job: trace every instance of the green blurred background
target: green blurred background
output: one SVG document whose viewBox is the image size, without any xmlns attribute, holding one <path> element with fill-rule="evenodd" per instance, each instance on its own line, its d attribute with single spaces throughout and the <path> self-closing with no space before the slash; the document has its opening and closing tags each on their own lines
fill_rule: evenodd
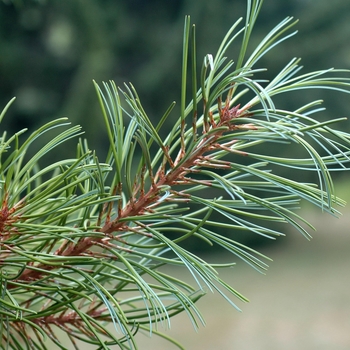
<svg viewBox="0 0 350 350">
<path fill-rule="evenodd" d="M 172 101 L 179 101 L 181 69 L 182 31 L 185 14 L 190 14 L 192 21 L 197 27 L 198 56 L 200 60 L 206 53 L 214 53 L 230 26 L 241 16 L 245 16 L 246 0 L 204 0 L 200 1 L 186 0 L 125 0 L 1 0 L 0 5 L 0 41 L 1 45 L 0 68 L 0 102 L 2 106 L 15 95 L 17 100 L 5 122 L 12 131 L 26 126 L 33 128 L 55 117 L 69 116 L 70 120 L 83 126 L 93 148 L 103 147 L 105 135 L 92 82 L 92 78 L 99 82 L 114 79 L 119 86 L 126 82 L 133 82 L 150 117 L 156 122 Z M 300 33 L 266 55 L 259 65 L 268 68 L 271 77 L 294 57 L 301 57 L 306 70 L 314 70 L 331 67 L 346 68 L 350 67 L 350 2 L 342 0 L 301 0 L 266 0 L 253 36 L 252 47 L 257 43 L 278 23 L 287 16 L 292 16 L 301 20 L 297 27 Z M 324 98 L 329 111 L 322 116 L 329 118 L 345 115 L 348 110 L 344 96 L 324 91 L 317 91 L 300 97 L 306 101 L 312 98 Z M 298 105 L 293 101 L 286 100 L 281 103 L 294 109 Z M 237 55 L 237 45 L 227 53 L 234 59 Z M 349 129 L 349 125 L 342 126 Z"/>
<path fill-rule="evenodd" d="M 98 83 L 112 79 L 119 85 L 129 81 L 134 84 L 151 119 L 156 122 L 173 100 L 179 101 L 180 92 L 182 36 L 184 16 L 190 13 L 192 22 L 197 26 L 198 57 L 215 52 L 226 32 L 239 16 L 245 16 L 246 0 L 127 0 L 2 0 L 0 4 L 0 103 L 1 109 L 14 95 L 18 98 L 6 117 L 1 129 L 13 132 L 26 127 L 32 130 L 53 118 L 68 116 L 72 123 L 82 125 L 91 148 L 103 154 L 107 146 L 103 123 L 92 83 L 94 78 Z M 238 266 L 231 283 L 240 290 L 241 285 L 246 288 L 246 296 L 255 302 L 248 308 L 253 313 L 248 320 L 237 314 L 216 298 L 205 304 L 209 328 L 198 336 L 191 329 L 190 325 L 178 320 L 178 336 L 182 336 L 190 349 L 350 349 L 350 308 L 348 268 L 350 261 L 346 252 L 349 246 L 347 213 L 341 220 L 333 221 L 307 208 L 306 214 L 313 218 L 321 233 L 314 234 L 318 243 L 307 244 L 305 240 L 294 237 L 280 240 L 285 244 L 263 247 L 269 254 L 278 257 L 269 278 L 259 278 Z M 265 56 L 260 65 L 268 68 L 271 77 L 294 57 L 301 57 L 306 71 L 333 67 L 350 69 L 350 0 L 265 0 L 252 40 L 252 47 L 286 16 L 292 16 L 301 20 L 296 27 L 299 33 Z M 348 95 L 326 91 L 310 91 L 291 99 L 280 99 L 279 104 L 292 109 L 314 99 L 324 99 L 327 110 L 319 114 L 319 118 L 328 119 L 350 115 L 350 104 Z M 349 198 L 348 174 L 336 174 L 335 178 L 339 186 L 338 194 Z M 304 273 L 320 274 L 316 289 L 304 290 L 305 284 L 311 282 Z M 310 336 L 313 322 L 320 322 L 319 310 L 326 307 L 321 324 Z M 325 298 L 310 297 L 309 293 L 321 293 L 328 288 L 332 293 Z M 74 147 L 66 147 L 64 156 L 74 156 Z M 350 132 L 350 122 L 344 122 L 337 127 Z M 238 47 L 233 45 L 228 54 L 235 59 Z M 302 307 L 288 308 L 288 303 L 296 304 L 299 298 Z M 225 323 L 225 332 L 216 327 Z M 194 341 L 186 339 L 189 333 Z M 155 343 L 149 348 L 157 349 Z M 285 299 L 279 300 L 283 292 Z M 309 308 L 310 299 L 313 306 Z"/>
<path fill-rule="evenodd" d="M 121 87 L 125 81 L 133 83 L 150 118 L 156 123 L 171 103 L 180 99 L 182 39 L 184 15 L 191 14 L 192 23 L 196 23 L 199 67 L 205 54 L 215 53 L 223 37 L 234 22 L 246 13 L 246 0 L 204 0 L 200 1 L 182 0 L 163 1 L 159 0 L 0 0 L 0 106 L 4 106 L 14 96 L 18 97 L 5 119 L 2 127 L 11 133 L 25 127 L 32 130 L 46 122 L 67 115 L 72 123 L 82 125 L 91 148 L 96 150 L 102 161 L 108 145 L 104 125 L 92 82 L 93 78 L 99 83 L 113 79 Z M 272 78 L 294 57 L 302 57 L 302 63 L 307 71 L 332 67 L 350 68 L 350 1 L 339 0 L 327 1 L 266 0 L 252 38 L 251 49 L 276 25 L 288 15 L 301 19 L 296 28 L 299 33 L 270 52 L 260 61 L 260 67 L 268 67 L 267 78 Z M 324 90 L 306 90 L 296 95 L 278 96 L 278 107 L 294 109 L 315 99 L 324 99 L 327 110 L 318 114 L 319 119 L 332 119 L 349 114 L 348 95 Z M 52 151 L 49 162 L 61 157 L 75 156 L 75 140 L 72 140 L 62 152 L 62 148 Z M 248 235 L 239 239 L 248 244 L 266 244 L 266 239 Z M 293 147 L 278 147 L 279 156 L 293 156 Z M 234 60 L 238 55 L 239 41 L 226 53 Z M 303 174 L 300 181 L 314 181 L 315 174 Z M 337 127 L 350 131 L 350 123 L 344 122 Z M 171 128 L 172 118 L 168 118 L 168 124 L 162 129 L 165 133 Z M 188 243 L 197 248 L 198 241 Z M 272 144 L 265 147 L 274 147 L 273 152 L 276 156 L 276 148 Z M 177 118 L 178 112 L 176 106 L 173 116 Z"/>
</svg>

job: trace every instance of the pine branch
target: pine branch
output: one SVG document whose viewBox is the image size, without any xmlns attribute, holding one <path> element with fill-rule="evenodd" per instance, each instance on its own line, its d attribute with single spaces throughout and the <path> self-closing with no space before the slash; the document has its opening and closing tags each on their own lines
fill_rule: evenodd
<svg viewBox="0 0 350 350">
<path fill-rule="evenodd" d="M 262 56 L 296 32 L 288 33 L 296 22 L 289 17 L 270 31 L 248 57 L 249 42 L 262 1 L 248 1 L 247 21 L 241 29 L 240 19 L 230 28 L 215 56 L 207 54 L 198 73 L 195 40 L 195 28 L 186 16 L 184 28 L 182 82 L 178 117 L 172 102 L 157 124 L 153 124 L 143 106 L 135 88 L 130 84 L 121 89 L 114 82 L 104 83 L 102 88 L 94 82 L 110 146 L 102 163 L 84 140 L 78 141 L 76 158 L 62 160 L 41 168 L 42 158 L 71 139 L 81 135 L 81 127 L 69 127 L 64 118 L 52 121 L 31 134 L 21 143 L 18 137 L 27 131 L 20 131 L 9 138 L 4 133 L 0 143 L 1 179 L 0 238 L 2 349 L 46 348 L 45 336 L 58 348 L 64 348 L 56 330 L 62 330 L 76 349 L 80 340 L 105 350 L 115 345 L 123 349 L 137 348 L 135 335 L 141 330 L 163 336 L 158 327 L 169 327 L 171 317 L 181 312 L 186 312 L 195 328 L 205 322 L 195 304 L 209 290 L 218 292 L 235 307 L 231 297 L 244 301 L 248 300 L 219 277 L 217 268 L 235 265 L 237 257 L 259 271 L 267 270 L 268 257 L 224 234 L 220 231 L 252 233 L 271 239 L 285 234 L 269 224 L 288 223 L 309 239 L 313 226 L 296 213 L 302 199 L 333 215 L 339 214 L 336 207 L 345 203 L 335 196 L 331 171 L 348 170 L 350 158 L 350 134 L 332 128 L 344 118 L 319 122 L 314 115 L 320 111 L 320 101 L 314 101 L 291 110 L 275 105 L 274 97 L 279 94 L 308 89 L 327 89 L 350 93 L 349 71 L 332 69 L 302 74 L 298 59 L 292 59 L 271 82 L 259 77 L 267 68 L 257 68 Z M 232 255 L 232 262 L 216 264 L 206 262 L 182 243 L 190 239 L 198 239 L 210 245 L 220 246 Z M 185 267 L 192 276 L 195 287 L 164 273 L 161 267 L 166 264 Z M 46 132 L 57 132 L 50 142 L 30 156 L 32 146 Z M 225 57 L 231 43 L 242 38 L 236 65 Z M 294 174 L 312 172 L 318 175 L 314 183 L 295 181 Z M 291 146 L 296 152 L 284 158 L 274 149 Z M 171 130 L 163 137 L 169 119 L 172 124 Z M 188 89 L 192 91 L 191 101 L 186 99 Z M 12 100 L 0 115 L 2 120 Z"/>
</svg>

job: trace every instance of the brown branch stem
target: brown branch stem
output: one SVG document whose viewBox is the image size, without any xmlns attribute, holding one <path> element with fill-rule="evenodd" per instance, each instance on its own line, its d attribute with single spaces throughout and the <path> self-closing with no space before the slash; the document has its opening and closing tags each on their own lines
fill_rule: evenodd
<svg viewBox="0 0 350 350">
<path fill-rule="evenodd" d="M 167 174 L 161 173 L 157 174 L 159 177 L 155 183 L 152 183 L 147 193 L 140 191 L 140 195 L 138 199 L 133 199 L 128 202 L 124 208 L 118 207 L 118 216 L 113 220 L 107 220 L 104 225 L 99 231 L 107 235 L 101 238 L 91 237 L 86 237 L 81 239 L 75 244 L 64 244 L 56 251 L 55 255 L 66 256 L 77 256 L 82 255 L 94 245 L 99 245 L 102 243 L 108 245 L 108 241 L 114 239 L 113 233 L 125 230 L 125 219 L 131 217 L 143 214 L 147 211 L 147 207 L 157 201 L 162 187 L 167 186 L 173 186 L 179 184 L 179 180 L 191 183 L 202 183 L 186 177 L 189 173 L 193 172 L 193 166 L 207 166 L 211 163 L 202 163 L 205 158 L 204 153 L 214 150 L 212 148 L 229 150 L 217 143 L 218 139 L 228 130 L 218 129 L 216 133 L 213 125 L 210 134 L 204 137 L 199 143 L 196 149 L 185 159 L 187 155 L 183 155 L 181 165 L 174 166 Z M 23 283 L 23 281 L 31 281 L 40 278 L 43 273 L 30 269 L 25 269 L 18 279 Z M 58 267 L 55 265 L 51 265 L 37 264 L 38 269 L 49 271 Z M 237 108 L 233 108 L 234 113 L 230 113 L 232 118 L 237 118 Z M 7 288 L 13 288 L 16 286 L 10 283 Z M 224 167 L 225 162 L 221 163 L 218 167 Z M 229 128 L 232 133 L 233 128 Z M 224 122 L 228 123 L 227 118 Z M 206 185 L 210 185 L 209 181 Z"/>
</svg>

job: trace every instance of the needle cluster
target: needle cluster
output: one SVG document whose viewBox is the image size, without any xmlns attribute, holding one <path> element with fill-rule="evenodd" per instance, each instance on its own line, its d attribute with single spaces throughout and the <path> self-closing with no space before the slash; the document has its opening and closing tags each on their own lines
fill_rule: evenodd
<svg viewBox="0 0 350 350">
<path fill-rule="evenodd" d="M 215 54 L 206 55 L 198 71 L 194 27 L 186 16 L 184 28 L 182 81 L 179 112 L 173 102 L 155 125 L 148 116 L 134 87 L 130 83 L 119 89 L 113 81 L 99 85 L 94 82 L 110 146 L 102 162 L 90 148 L 86 140 L 79 139 L 75 158 L 61 160 L 40 168 L 41 160 L 49 151 L 82 134 L 80 126 L 70 127 L 64 118 L 47 123 L 20 142 L 24 129 L 9 137 L 4 133 L 0 141 L 0 294 L 1 349 L 45 349 L 53 344 L 58 348 L 67 349 L 59 335 L 63 332 L 77 350 L 83 342 L 94 345 L 98 349 L 109 349 L 116 345 L 123 349 L 137 348 L 136 334 L 142 330 L 168 338 L 158 329 L 170 327 L 170 317 L 185 311 L 195 327 L 205 322 L 195 304 L 208 291 L 218 291 L 236 308 L 231 296 L 242 301 L 248 300 L 219 277 L 217 268 L 234 265 L 239 258 L 261 272 L 267 268 L 267 257 L 221 233 L 223 229 L 231 232 L 252 233 L 271 239 L 284 235 L 270 223 L 290 223 L 308 239 L 311 225 L 296 212 L 301 200 L 305 200 L 334 215 L 339 214 L 335 206 L 344 204 L 334 193 L 331 171 L 348 170 L 350 151 L 350 134 L 333 128 L 333 124 L 344 119 L 320 121 L 316 117 L 321 101 L 315 101 L 287 110 L 274 104 L 274 96 L 306 89 L 329 89 L 350 93 L 349 71 L 332 69 L 300 74 L 299 59 L 292 59 L 270 82 L 261 79 L 259 74 L 267 69 L 259 67 L 259 59 L 275 46 L 294 34 L 289 29 L 297 22 L 288 17 L 269 32 L 248 56 L 248 44 L 262 1 L 248 1 L 246 24 L 240 19 L 231 27 Z M 232 261 L 226 264 L 208 263 L 181 244 L 188 239 L 199 239 L 211 245 L 218 245 L 232 255 Z M 193 278 L 194 286 L 163 272 L 162 265 L 185 267 Z M 31 156 L 31 148 L 44 133 L 55 131 L 57 135 Z M 236 63 L 225 56 L 234 40 L 242 40 Z M 315 183 L 302 183 L 289 174 L 312 172 L 316 174 Z M 281 157 L 270 149 L 281 146 L 294 148 L 290 157 Z M 167 136 L 162 138 L 166 120 L 172 119 L 172 127 Z M 1 120 L 10 106 L 11 100 L 1 114 Z M 214 214 L 223 220 L 212 219 Z"/>
</svg>

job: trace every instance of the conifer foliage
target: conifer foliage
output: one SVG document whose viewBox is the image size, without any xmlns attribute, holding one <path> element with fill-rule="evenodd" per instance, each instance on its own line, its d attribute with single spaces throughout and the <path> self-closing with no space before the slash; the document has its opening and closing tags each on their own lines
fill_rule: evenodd
<svg viewBox="0 0 350 350">
<path fill-rule="evenodd" d="M 288 17 L 270 31 L 256 47 L 250 48 L 249 41 L 263 1 L 248 0 L 246 21 L 240 19 L 232 25 L 215 54 L 207 54 L 202 61 L 196 57 L 195 26 L 190 24 L 190 17 L 185 17 L 182 64 L 182 82 L 178 110 L 174 101 L 160 118 L 149 117 L 132 83 L 119 88 L 113 82 L 94 84 L 110 144 L 104 160 L 100 160 L 84 138 L 78 141 L 76 158 L 63 159 L 41 168 L 42 160 L 54 148 L 64 149 L 66 141 L 83 135 L 80 126 L 70 126 L 64 118 L 49 122 L 28 136 L 22 130 L 13 135 L 3 134 L 0 142 L 1 168 L 0 250 L 1 295 L 0 304 L 2 349 L 45 349 L 53 345 L 66 350 L 68 342 L 77 350 L 84 342 L 104 350 L 118 345 L 121 349 L 143 348 L 134 339 L 139 330 L 167 338 L 161 330 L 169 327 L 171 317 L 185 311 L 195 327 L 204 321 L 195 303 L 209 291 L 217 291 L 235 307 L 235 298 L 246 301 L 245 297 L 220 278 L 217 268 L 233 265 L 239 258 L 261 272 L 267 268 L 267 257 L 221 233 L 224 228 L 232 232 L 253 233 L 272 239 L 284 235 L 270 223 L 290 223 L 307 238 L 312 227 L 296 210 L 303 199 L 334 215 L 338 213 L 335 206 L 344 204 L 334 193 L 331 171 L 347 170 L 350 151 L 350 135 L 332 127 L 345 118 L 318 121 L 321 101 L 311 101 L 288 110 L 274 102 L 274 96 L 306 89 L 328 89 L 350 93 L 349 71 L 334 69 L 302 73 L 298 59 L 292 59 L 270 82 L 261 78 L 268 67 L 260 67 L 260 58 L 295 33 L 291 29 L 297 21 Z M 232 255 L 232 261 L 226 264 L 208 263 L 182 244 L 189 239 L 201 240 L 210 245 L 218 245 Z M 164 272 L 161 267 L 166 264 L 180 266 L 188 270 L 194 280 L 191 285 Z M 295 180 L 295 174 L 314 171 L 316 183 L 305 183 Z M 32 153 L 42 134 L 56 132 L 55 136 L 39 150 Z M 226 57 L 233 41 L 241 41 L 241 48 L 236 58 Z M 293 148 L 292 157 L 282 157 L 272 151 L 281 146 Z M 165 138 L 160 136 L 166 119 L 171 119 L 173 127 Z M 212 220 L 212 213 L 219 214 L 223 221 Z M 2 120 L 13 100 L 2 110 Z M 175 340 L 168 338 L 173 343 L 181 347 Z M 62 331 L 67 340 L 62 341 Z"/>
</svg>

